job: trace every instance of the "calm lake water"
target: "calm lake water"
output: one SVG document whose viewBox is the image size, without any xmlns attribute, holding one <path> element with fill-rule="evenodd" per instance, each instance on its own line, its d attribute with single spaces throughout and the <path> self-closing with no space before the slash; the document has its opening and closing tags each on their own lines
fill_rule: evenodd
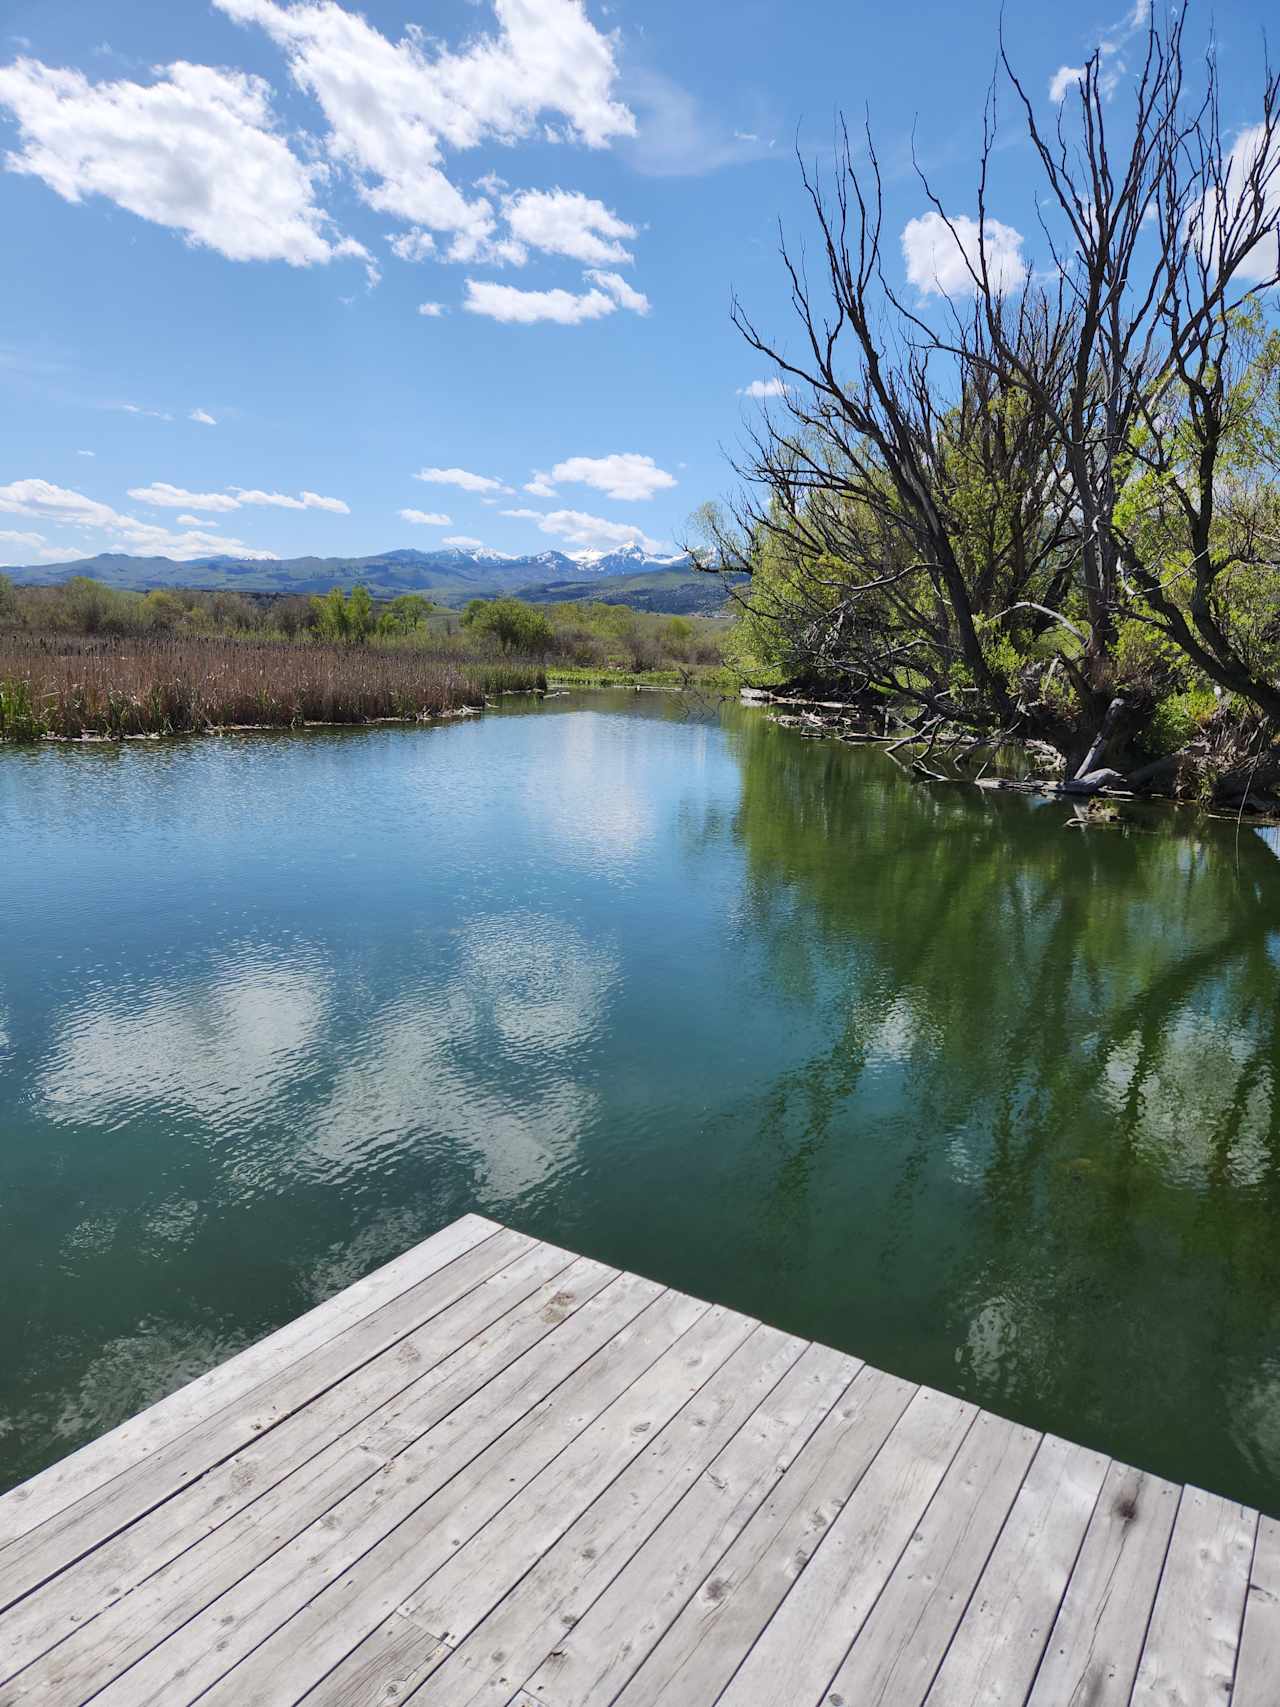
<svg viewBox="0 0 1280 1707">
<path fill-rule="evenodd" d="M 24 1477 L 469 1209 L 647 1274 L 1179 1478 L 1280 1511 L 1280 856 L 1256 831 L 1163 814 L 1121 829 L 1066 830 L 1067 806 L 908 783 L 882 753 L 803 741 L 748 709 L 691 706 L 675 696 L 613 694 L 554 699 L 431 730 L 387 729 L 0 753 L 0 1484 Z"/>
</svg>

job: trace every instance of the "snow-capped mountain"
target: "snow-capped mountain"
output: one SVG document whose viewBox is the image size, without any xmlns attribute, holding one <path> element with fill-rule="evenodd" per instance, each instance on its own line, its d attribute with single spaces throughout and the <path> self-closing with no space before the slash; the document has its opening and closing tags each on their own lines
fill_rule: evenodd
<svg viewBox="0 0 1280 1707">
<path fill-rule="evenodd" d="M 632 542 L 607 550 L 584 550 L 569 554 L 567 561 L 594 573 L 615 574 L 629 574 L 644 573 L 663 568 L 692 567 L 688 554 L 678 554 L 671 556 L 652 555 L 637 543 Z M 545 553 L 546 557 L 561 557 L 560 553 Z"/>
<path fill-rule="evenodd" d="M 451 546 L 429 551 L 403 547 L 366 557 L 309 557 L 269 560 L 243 560 L 224 554 L 187 560 L 108 553 L 67 563 L 20 564 L 3 571 L 22 584 L 56 584 L 75 576 L 88 576 L 112 586 L 142 590 L 165 587 L 207 588 L 230 587 L 251 593 L 312 594 L 340 586 L 366 585 L 376 597 L 417 590 L 451 603 L 469 596 L 518 593 L 520 589 L 675 571 L 687 574 L 695 567 L 687 555 L 651 555 L 640 545 L 629 543 L 607 551 L 585 551 L 569 554 L 551 548 L 527 555 L 510 554 L 486 547 Z"/>
</svg>

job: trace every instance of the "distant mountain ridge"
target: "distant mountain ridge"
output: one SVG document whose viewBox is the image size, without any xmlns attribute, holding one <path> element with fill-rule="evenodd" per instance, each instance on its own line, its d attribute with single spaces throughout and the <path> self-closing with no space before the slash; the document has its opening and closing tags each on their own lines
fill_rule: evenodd
<svg viewBox="0 0 1280 1707">
<path fill-rule="evenodd" d="M 74 576 L 87 576 L 116 588 L 141 591 L 163 588 L 214 590 L 227 588 L 256 594 L 307 595 L 363 584 L 376 596 L 388 597 L 407 592 L 422 592 L 446 604 L 552 584 L 574 589 L 612 578 L 643 576 L 678 580 L 683 586 L 696 571 L 691 555 L 653 556 L 637 545 L 627 544 L 608 552 L 583 552 L 573 556 L 551 548 L 532 555 L 512 556 L 486 549 L 442 548 L 433 552 L 403 547 L 365 557 L 303 557 L 273 560 L 243 560 L 227 554 L 184 560 L 105 553 L 75 561 L 8 567 L 3 572 L 22 585 L 57 585 Z M 707 576 L 706 585 L 714 605 L 718 581 Z"/>
</svg>

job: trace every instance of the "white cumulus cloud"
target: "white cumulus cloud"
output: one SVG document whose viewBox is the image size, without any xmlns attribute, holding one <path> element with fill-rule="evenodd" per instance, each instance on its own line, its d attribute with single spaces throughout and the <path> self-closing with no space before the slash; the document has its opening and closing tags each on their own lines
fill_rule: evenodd
<svg viewBox="0 0 1280 1707">
<path fill-rule="evenodd" d="M 295 83 L 319 103 L 329 127 L 326 143 L 330 157 L 350 171 L 367 203 L 422 230 L 452 233 L 464 240 L 457 259 L 471 259 L 496 228 L 494 209 L 485 197 L 470 200 L 451 182 L 443 167 L 445 149 L 468 149 L 490 138 L 509 143 L 537 132 L 541 114 L 557 114 L 569 138 L 595 148 L 635 131 L 634 117 L 612 94 L 617 73 L 612 39 L 594 29 L 581 0 L 494 0 L 497 32 L 476 34 L 459 52 L 429 41 L 420 29 L 411 25 L 398 42 L 385 37 L 362 16 L 328 0 L 214 0 L 218 8 L 239 22 L 260 25 L 286 53 Z"/>
<path fill-rule="evenodd" d="M 952 218 L 949 224 L 938 212 L 932 211 L 907 223 L 901 239 L 908 280 L 925 296 L 932 294 L 949 296 L 975 293 L 974 274 L 978 269 L 983 246 L 978 222 L 964 215 Z M 987 269 L 993 290 L 1004 293 L 1015 291 L 1024 285 L 1028 269 L 1021 252 L 1023 237 L 1016 229 L 992 219 L 986 219 L 984 243 Z"/>
<path fill-rule="evenodd" d="M 761 400 L 779 397 L 787 393 L 787 386 L 781 378 L 775 377 L 766 380 L 758 379 L 752 381 L 746 386 L 738 389 L 738 395 Z"/>
<path fill-rule="evenodd" d="M 452 526 L 452 519 L 448 514 L 440 512 L 428 512 L 413 508 L 405 508 L 398 511 L 399 517 L 405 521 L 416 525 L 431 526 Z"/>
<path fill-rule="evenodd" d="M 180 62 L 162 69 L 148 85 L 125 80 L 92 84 L 80 71 L 52 68 L 28 57 L 0 69 L 0 102 L 18 121 L 20 146 L 5 158 L 9 170 L 36 176 L 70 203 L 99 194 L 139 217 L 182 232 L 190 244 L 207 247 L 235 261 L 282 260 L 298 267 L 328 262 L 340 254 L 368 258 L 359 243 L 334 235 L 313 194 L 324 169 L 300 160 L 275 128 L 268 85 L 259 77 Z"/>
<path fill-rule="evenodd" d="M 616 273 L 590 270 L 584 275 L 591 288 L 578 294 L 564 289 L 534 290 L 467 278 L 464 307 L 468 312 L 512 324 L 532 324 L 541 322 L 574 325 L 611 315 L 620 306 L 645 315 L 650 307 L 649 300 Z"/>
<path fill-rule="evenodd" d="M 415 228 L 400 234 L 389 234 L 388 239 L 392 251 L 398 258 L 410 262 L 422 261 L 435 255 L 436 251 L 435 239 L 430 232 Z"/>
<path fill-rule="evenodd" d="M 597 289 L 579 294 L 561 289 L 533 290 L 467 278 L 464 307 L 468 312 L 510 324 L 530 324 L 545 322 L 573 325 L 612 314 L 618 306 L 612 297 Z"/>
<path fill-rule="evenodd" d="M 619 453 L 597 458 L 581 456 L 569 458 L 556 464 L 549 474 L 538 476 L 540 482 L 585 484 L 604 493 L 608 497 L 622 501 L 647 500 L 659 491 L 672 488 L 678 484 L 674 476 L 657 466 L 653 458 L 636 453 Z"/>
<path fill-rule="evenodd" d="M 1232 208 L 1244 197 L 1246 184 L 1253 173 L 1260 173 L 1266 214 L 1274 218 L 1280 206 L 1280 143 L 1272 135 L 1269 152 L 1266 128 L 1260 123 L 1241 132 L 1229 154 L 1224 192 L 1220 205 L 1209 195 L 1189 214 L 1193 234 L 1203 252 L 1212 259 L 1221 250 L 1224 224 L 1230 226 Z M 1236 278 L 1267 284 L 1274 280 L 1280 269 L 1280 238 L 1273 232 L 1253 246 L 1236 271 Z"/>
<path fill-rule="evenodd" d="M 651 306 L 648 298 L 632 286 L 616 272 L 590 270 L 584 275 L 588 281 L 609 293 L 620 306 L 641 315 L 648 315 Z"/>
<path fill-rule="evenodd" d="M 0 511 L 80 526 L 106 528 L 119 519 L 116 512 L 109 506 L 77 492 L 40 479 L 24 479 L 0 487 Z"/>
<path fill-rule="evenodd" d="M 634 238 L 636 231 L 600 202 L 577 192 L 558 189 L 547 191 L 524 191 L 504 201 L 504 214 L 515 239 L 529 247 L 596 265 L 627 262 L 633 258 L 621 240 Z"/>
<path fill-rule="evenodd" d="M 339 500 L 322 500 L 318 503 L 308 503 L 305 497 L 297 497 L 279 492 L 235 487 L 232 490 L 241 505 L 279 508 L 293 510 L 301 510 L 313 507 L 330 507 L 338 504 L 344 513 L 348 507 Z"/>
<path fill-rule="evenodd" d="M 445 546 L 454 547 L 465 550 L 477 550 L 483 548 L 483 541 L 474 537 L 463 535 L 446 536 L 442 542 Z"/>
</svg>

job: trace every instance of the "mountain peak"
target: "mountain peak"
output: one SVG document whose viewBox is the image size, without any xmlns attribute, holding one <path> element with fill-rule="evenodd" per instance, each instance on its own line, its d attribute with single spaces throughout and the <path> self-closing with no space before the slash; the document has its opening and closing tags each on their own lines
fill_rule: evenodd
<svg viewBox="0 0 1280 1707">
<path fill-rule="evenodd" d="M 486 547 L 398 548 L 366 557 L 301 557 L 286 559 L 242 559 L 221 552 L 185 560 L 106 553 L 68 563 L 44 563 L 14 567 L 6 572 L 26 584 L 58 584 L 78 575 L 93 577 L 113 587 L 142 591 L 163 587 L 212 590 L 227 585 L 248 593 L 316 595 L 334 586 L 366 585 L 377 597 L 419 590 L 446 602 L 500 594 L 519 594 L 523 588 L 544 587 L 552 583 L 583 583 L 694 567 L 687 556 L 654 557 L 634 541 L 608 551 L 586 550 L 569 555 L 551 547 L 530 555 L 513 555 Z"/>
</svg>

